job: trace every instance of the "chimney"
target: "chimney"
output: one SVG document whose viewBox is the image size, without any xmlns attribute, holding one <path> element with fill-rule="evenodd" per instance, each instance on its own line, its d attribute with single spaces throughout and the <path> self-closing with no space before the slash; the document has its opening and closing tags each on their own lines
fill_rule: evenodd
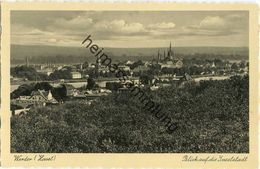
<svg viewBox="0 0 260 169">
<path fill-rule="evenodd" d="M 29 60 L 27 56 L 26 59 L 26 67 L 29 67 Z"/>
</svg>

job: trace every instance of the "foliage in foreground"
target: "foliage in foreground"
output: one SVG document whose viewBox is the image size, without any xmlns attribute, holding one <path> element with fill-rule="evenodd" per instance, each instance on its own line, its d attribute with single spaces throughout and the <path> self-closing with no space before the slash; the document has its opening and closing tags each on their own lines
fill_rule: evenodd
<svg viewBox="0 0 260 169">
<path fill-rule="evenodd" d="M 28 114 L 20 116 L 13 116 L 11 120 L 11 138 L 12 152 L 64 152 L 159 152 L 178 152 L 193 153 L 197 152 L 220 153 L 245 153 L 249 151 L 249 93 L 249 77 L 233 77 L 229 80 L 215 81 L 204 81 L 198 86 L 187 86 L 183 88 L 164 88 L 157 91 L 148 93 L 154 100 L 163 107 L 163 112 L 169 114 L 175 122 L 179 125 L 177 130 L 171 134 L 167 133 L 162 123 L 152 115 L 142 109 L 142 104 L 137 101 L 139 100 L 126 94 L 114 94 L 100 99 L 100 101 L 89 105 L 82 101 L 67 102 L 58 106 L 38 108 L 31 109 Z"/>
</svg>

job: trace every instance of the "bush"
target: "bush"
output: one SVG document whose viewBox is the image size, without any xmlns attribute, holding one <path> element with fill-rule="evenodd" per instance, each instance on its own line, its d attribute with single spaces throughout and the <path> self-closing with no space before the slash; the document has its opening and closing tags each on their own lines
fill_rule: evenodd
<svg viewBox="0 0 260 169">
<path fill-rule="evenodd" d="M 88 105 L 84 100 L 67 102 L 61 105 L 48 107 L 36 108 L 31 109 L 28 114 L 20 116 L 13 116 L 11 120 L 11 138 L 12 152 L 34 152 L 47 153 L 64 152 L 76 153 L 81 152 L 88 153 L 93 152 L 98 153 L 105 152 L 144 153 L 159 152 L 186 153 L 249 153 L 249 100 L 248 96 L 249 88 L 248 84 L 249 80 L 248 76 L 242 77 L 233 77 L 229 80 L 215 81 L 202 81 L 199 86 L 193 86 L 181 88 L 171 87 L 163 88 L 157 91 L 146 91 L 151 98 L 163 108 L 162 111 L 178 123 L 178 129 L 171 134 L 167 133 L 164 124 L 159 121 L 151 114 L 142 109 L 142 104 L 128 94 L 124 93 L 114 93 L 106 97 L 101 97 L 100 100 Z"/>
</svg>

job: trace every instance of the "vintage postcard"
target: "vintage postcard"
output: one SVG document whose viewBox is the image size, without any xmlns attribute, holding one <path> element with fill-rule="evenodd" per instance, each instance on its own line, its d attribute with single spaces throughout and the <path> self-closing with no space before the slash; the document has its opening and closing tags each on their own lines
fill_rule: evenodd
<svg viewBox="0 0 260 169">
<path fill-rule="evenodd" d="M 2 51 L 1 66 L 2 130 L 1 161 L 3 166 L 101 167 L 168 168 L 235 168 L 253 169 L 257 168 L 258 160 L 258 113 L 257 109 L 258 99 L 258 6 L 253 4 L 218 4 L 126 3 L 2 3 Z"/>
</svg>

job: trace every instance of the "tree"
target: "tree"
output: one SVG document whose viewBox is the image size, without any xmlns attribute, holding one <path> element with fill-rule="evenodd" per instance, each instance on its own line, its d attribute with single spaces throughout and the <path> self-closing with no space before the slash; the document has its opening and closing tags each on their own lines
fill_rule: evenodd
<svg viewBox="0 0 260 169">
<path fill-rule="evenodd" d="M 88 61 L 85 61 L 82 66 L 83 70 L 84 69 L 88 68 L 89 64 Z"/>
<path fill-rule="evenodd" d="M 246 65 L 245 61 L 241 61 L 239 64 L 239 67 L 243 69 L 244 67 L 245 69 Z"/>
<path fill-rule="evenodd" d="M 234 62 L 231 66 L 231 69 L 236 70 L 238 70 L 238 65 L 235 63 Z"/>
<path fill-rule="evenodd" d="M 49 77 L 51 80 L 66 79 L 71 79 L 71 70 L 70 69 L 67 69 L 63 70 L 56 70 L 52 73 L 51 73 Z"/>
<path fill-rule="evenodd" d="M 149 68 L 148 73 L 152 75 L 159 75 L 161 71 L 161 66 L 158 64 L 152 64 Z"/>
<path fill-rule="evenodd" d="M 189 68 L 189 74 L 194 75 L 199 75 L 203 72 L 203 68 L 201 67 L 196 66 L 192 66 L 190 67 Z"/>
<path fill-rule="evenodd" d="M 135 62 L 130 66 L 130 70 L 131 68 L 132 70 L 139 66 L 141 66 L 145 64 L 140 60 L 139 60 Z"/>
<path fill-rule="evenodd" d="M 140 82 L 143 84 L 147 85 L 152 83 L 153 76 L 148 74 L 142 74 L 140 77 Z"/>
<path fill-rule="evenodd" d="M 94 88 L 96 84 L 93 78 L 88 78 L 87 83 L 86 89 L 90 90 Z"/>
<path fill-rule="evenodd" d="M 105 97 L 101 97 L 90 105 L 84 100 L 69 101 L 63 104 L 41 107 L 32 107 L 27 114 L 11 117 L 11 153 L 18 153 L 99 153 L 109 152 L 116 153 L 214 153 L 249 153 L 249 76 L 235 76 L 230 79 L 224 80 L 216 80 L 202 81 L 197 85 L 180 88 L 171 86 L 158 89 L 157 91 L 146 90 L 145 93 L 156 103 L 162 108 L 162 112 L 172 119 L 172 121 L 178 123 L 178 129 L 171 134 L 167 133 L 165 124 L 156 118 L 152 113 L 145 110 L 142 102 L 130 93 L 113 93 Z"/>
<path fill-rule="evenodd" d="M 57 87 L 52 89 L 51 92 L 53 96 L 58 102 L 62 102 L 66 100 L 67 98 L 67 89 L 65 85 L 63 84 Z"/>
<path fill-rule="evenodd" d="M 119 82 L 107 82 L 106 85 L 106 89 L 108 89 L 112 91 L 117 91 L 118 89 L 123 87 L 123 85 Z"/>
<path fill-rule="evenodd" d="M 15 90 L 11 93 L 11 99 L 15 99 L 21 96 L 30 96 L 32 91 L 34 90 L 35 84 L 33 83 L 29 84 L 23 84 L 21 85 Z"/>
<path fill-rule="evenodd" d="M 25 78 L 29 80 L 47 80 L 48 78 L 48 76 L 44 74 L 40 73 L 39 73 L 32 67 L 28 67 L 24 65 L 20 66 L 17 66 L 13 68 L 11 68 L 11 75 L 14 77 Z"/>
<path fill-rule="evenodd" d="M 43 90 L 48 91 L 53 89 L 53 85 L 52 87 L 48 82 L 40 82 L 42 83 L 38 83 L 34 86 L 34 90 Z"/>
</svg>

